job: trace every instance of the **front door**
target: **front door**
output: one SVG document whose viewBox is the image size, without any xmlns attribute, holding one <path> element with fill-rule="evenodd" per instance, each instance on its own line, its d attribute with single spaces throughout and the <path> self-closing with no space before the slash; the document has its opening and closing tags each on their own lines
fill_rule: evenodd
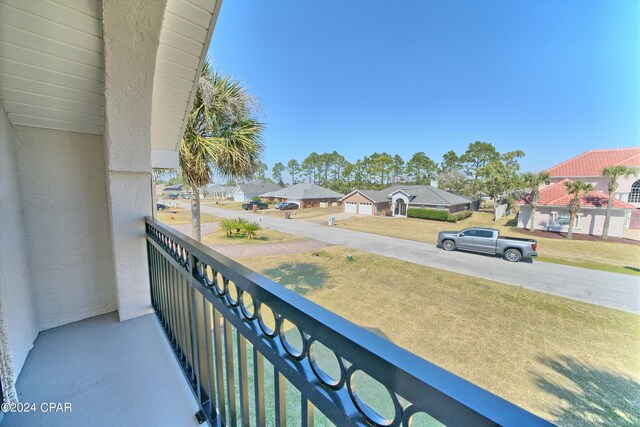
<svg viewBox="0 0 640 427">
<path fill-rule="evenodd" d="M 406 204 L 403 199 L 398 199 L 396 202 L 395 210 L 394 215 L 397 216 L 406 216 Z"/>
</svg>

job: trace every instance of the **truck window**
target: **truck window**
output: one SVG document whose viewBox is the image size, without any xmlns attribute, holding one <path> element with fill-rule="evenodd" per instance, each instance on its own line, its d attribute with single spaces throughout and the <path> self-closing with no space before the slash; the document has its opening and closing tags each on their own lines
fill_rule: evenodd
<svg viewBox="0 0 640 427">
<path fill-rule="evenodd" d="M 493 238 L 494 236 L 493 232 L 492 231 L 480 230 L 477 232 L 479 233 L 478 237 L 489 238 Z"/>
<path fill-rule="evenodd" d="M 468 230 L 464 231 L 464 233 L 465 236 L 473 237 L 477 237 L 478 235 L 478 230 Z"/>
</svg>

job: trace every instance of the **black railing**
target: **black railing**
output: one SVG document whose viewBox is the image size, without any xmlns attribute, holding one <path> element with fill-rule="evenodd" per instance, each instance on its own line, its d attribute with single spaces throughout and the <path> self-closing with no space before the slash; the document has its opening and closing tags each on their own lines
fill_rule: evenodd
<svg viewBox="0 0 640 427">
<path fill-rule="evenodd" d="M 152 299 L 154 308 L 207 420 L 213 425 L 271 425 L 300 424 L 310 426 L 314 424 L 407 426 L 421 423 L 470 426 L 489 425 L 550 425 L 548 422 L 356 325 L 157 221 L 147 217 L 146 227 Z"/>
</svg>

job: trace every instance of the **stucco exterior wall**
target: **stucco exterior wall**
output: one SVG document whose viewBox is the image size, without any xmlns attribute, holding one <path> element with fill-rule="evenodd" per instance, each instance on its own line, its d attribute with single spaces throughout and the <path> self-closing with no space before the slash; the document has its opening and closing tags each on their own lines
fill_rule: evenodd
<svg viewBox="0 0 640 427">
<path fill-rule="evenodd" d="M 623 201 L 628 202 L 628 196 L 634 183 L 640 179 L 640 167 L 636 167 L 637 172 L 635 176 L 631 176 L 623 177 L 618 180 L 618 187 L 615 192 L 615 197 Z M 591 177 L 570 177 L 567 179 L 578 180 L 578 179 L 593 184 L 597 190 L 608 194 L 608 178 L 601 176 L 593 176 Z M 564 179 L 563 177 L 554 177 L 549 180 L 551 184 L 558 182 Z M 640 207 L 640 203 L 630 203 L 637 207 Z M 544 184 L 541 188 L 545 188 Z"/>
<path fill-rule="evenodd" d="M 112 253 L 117 292 L 117 306 L 120 319 L 125 320 L 151 312 L 148 266 L 147 262 L 144 217 L 152 215 L 151 177 L 151 123 L 153 84 L 161 29 L 167 0 L 103 0 L 102 5 L 105 94 L 105 126 L 104 143 L 111 232 Z"/>
<path fill-rule="evenodd" d="M 15 394 L 14 384 L 38 333 L 37 317 L 33 300 L 31 272 L 28 247 L 23 218 L 23 212 L 15 153 L 17 137 L 0 102 L 0 202 L 2 206 L 2 220 L 0 226 L 0 376 L 4 385 L 3 391 L 5 398 L 10 400 Z"/>
<path fill-rule="evenodd" d="M 103 140 L 100 136 L 72 132 L 15 126 L 19 141 L 16 155 L 30 259 L 39 329 L 43 330 L 115 310 L 113 263 L 107 202 Z"/>
<path fill-rule="evenodd" d="M 582 217 L 580 221 L 579 227 L 574 227 L 573 232 L 580 234 L 590 234 L 596 236 L 602 235 L 606 213 L 606 209 L 583 208 L 577 213 Z M 537 209 L 535 217 L 535 229 L 549 231 L 564 232 L 568 232 L 568 225 L 558 225 L 553 223 L 551 219 L 553 211 L 559 213 L 568 209 L 562 207 L 548 207 L 544 206 Z M 625 210 L 614 209 L 610 218 L 609 236 L 614 237 L 622 237 L 624 228 L 625 214 Z M 531 210 L 530 206 L 526 205 L 521 207 L 518 219 L 518 227 L 523 228 L 527 228 L 530 226 Z"/>
</svg>

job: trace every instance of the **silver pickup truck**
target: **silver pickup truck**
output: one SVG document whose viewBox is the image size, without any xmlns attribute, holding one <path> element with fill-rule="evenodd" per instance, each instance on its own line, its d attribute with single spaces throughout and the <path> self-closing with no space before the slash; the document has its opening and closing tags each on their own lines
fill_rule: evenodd
<svg viewBox="0 0 640 427">
<path fill-rule="evenodd" d="M 505 237 L 500 237 L 498 230 L 489 228 L 468 228 L 461 231 L 447 231 L 439 232 L 438 237 L 437 245 L 447 251 L 451 251 L 457 249 L 482 253 L 499 255 L 503 256 L 506 260 L 513 262 L 517 262 L 524 258 L 529 258 L 537 256 L 537 241 L 533 239 L 529 239 Z"/>
</svg>

